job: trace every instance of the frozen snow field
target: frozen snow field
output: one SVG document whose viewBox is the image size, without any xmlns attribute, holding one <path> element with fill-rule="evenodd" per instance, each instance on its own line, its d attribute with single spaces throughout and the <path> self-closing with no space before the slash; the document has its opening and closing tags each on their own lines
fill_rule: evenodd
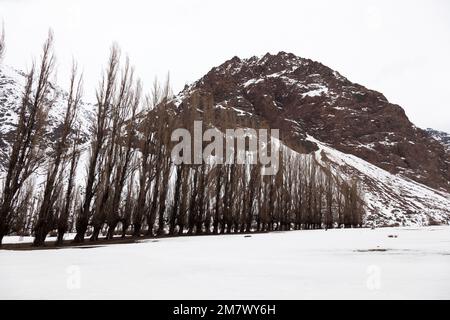
<svg viewBox="0 0 450 320">
<path fill-rule="evenodd" d="M 408 299 L 450 299 L 450 226 L 422 228 L 399 228 L 336 230 L 296 231 L 253 235 L 249 238 L 242 235 L 172 238 L 146 240 L 141 243 L 112 245 L 103 247 L 29 251 L 10 251 L 0 250 L 0 299 L 90 299 L 94 298 L 173 299 Z"/>
</svg>

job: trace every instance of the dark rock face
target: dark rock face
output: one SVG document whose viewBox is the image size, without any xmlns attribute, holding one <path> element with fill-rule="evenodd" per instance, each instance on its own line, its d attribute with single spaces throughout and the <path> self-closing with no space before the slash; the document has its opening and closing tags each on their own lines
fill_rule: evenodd
<svg viewBox="0 0 450 320">
<path fill-rule="evenodd" d="M 238 115 L 256 117 L 263 120 L 272 128 L 278 128 L 284 141 L 291 147 L 302 152 L 309 152 L 316 149 L 315 145 L 304 138 L 309 135 L 343 152 L 355 155 L 394 174 L 399 174 L 436 189 L 450 191 L 450 153 L 443 143 L 433 138 L 430 133 L 415 126 L 411 123 L 400 106 L 391 103 L 380 93 L 351 82 L 337 72 L 315 61 L 301 58 L 289 53 L 281 52 L 276 55 L 267 54 L 261 58 L 255 57 L 244 59 L 236 57 L 213 69 L 202 78 L 181 92 L 179 96 L 181 105 L 193 91 L 212 96 L 216 107 L 226 106 L 235 108 Z"/>
</svg>

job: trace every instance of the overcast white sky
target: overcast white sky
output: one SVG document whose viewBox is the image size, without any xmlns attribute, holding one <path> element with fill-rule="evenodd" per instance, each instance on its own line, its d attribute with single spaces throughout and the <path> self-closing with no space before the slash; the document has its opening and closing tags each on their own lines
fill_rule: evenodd
<svg viewBox="0 0 450 320">
<path fill-rule="evenodd" d="M 120 0 L 0 0 L 0 19 L 4 20 L 7 38 L 6 64 L 26 70 L 33 56 L 38 54 L 49 27 L 54 29 L 58 62 L 58 82 L 65 85 L 73 56 L 84 69 L 86 96 L 92 97 L 112 42 L 117 41 L 136 67 L 138 74 L 149 87 L 155 76 L 163 77 L 169 70 L 175 92 L 181 90 L 185 83 L 195 81 L 213 67 L 236 55 L 241 57 L 286 51 L 321 62 L 338 71 L 353 81 L 384 93 L 390 101 L 401 105 L 414 123 L 421 127 L 432 127 L 450 132 L 450 0 L 417 1 L 405 0 L 303 1 L 187 0 L 161 0 L 155 1 Z"/>
</svg>

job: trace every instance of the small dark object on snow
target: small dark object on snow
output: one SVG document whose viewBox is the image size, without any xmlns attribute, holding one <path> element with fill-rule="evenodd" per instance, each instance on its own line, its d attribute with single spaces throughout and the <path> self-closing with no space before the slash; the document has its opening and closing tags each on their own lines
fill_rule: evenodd
<svg viewBox="0 0 450 320">
<path fill-rule="evenodd" d="M 385 252 L 389 250 L 390 249 L 385 249 L 377 247 L 376 249 L 372 249 L 360 250 L 356 250 L 354 251 L 362 253 L 375 252 Z"/>
<path fill-rule="evenodd" d="M 398 238 L 398 235 L 388 235 L 389 238 Z"/>
<path fill-rule="evenodd" d="M 88 245 L 84 246 L 74 247 L 76 249 L 91 249 L 103 247 L 104 246 L 96 245 Z"/>
<path fill-rule="evenodd" d="M 253 237 L 251 235 L 247 235 L 243 236 L 246 238 Z"/>
</svg>

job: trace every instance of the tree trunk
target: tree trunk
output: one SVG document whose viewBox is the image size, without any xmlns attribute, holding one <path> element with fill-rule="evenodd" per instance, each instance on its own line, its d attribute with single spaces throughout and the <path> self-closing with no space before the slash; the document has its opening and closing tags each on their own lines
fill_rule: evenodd
<svg viewBox="0 0 450 320">
<path fill-rule="evenodd" d="M 106 238 L 108 240 L 112 240 L 114 237 L 114 233 L 116 228 L 118 224 L 118 222 L 116 219 L 115 221 L 111 222 L 108 227 L 108 230 Z"/>
<path fill-rule="evenodd" d="M 141 233 L 142 225 L 142 223 L 135 222 L 134 224 L 133 222 L 133 237 L 138 238 L 136 237 L 140 237 Z"/>
<path fill-rule="evenodd" d="M 63 243 L 64 235 L 67 231 L 67 228 L 58 228 L 57 242 L 56 240 L 55 245 L 56 246 L 61 246 Z"/>
<path fill-rule="evenodd" d="M 95 226 L 94 225 L 94 229 L 92 234 L 90 238 L 90 241 L 98 241 L 99 235 L 101 230 L 101 226 L 97 226 L 99 225 Z"/>
</svg>

